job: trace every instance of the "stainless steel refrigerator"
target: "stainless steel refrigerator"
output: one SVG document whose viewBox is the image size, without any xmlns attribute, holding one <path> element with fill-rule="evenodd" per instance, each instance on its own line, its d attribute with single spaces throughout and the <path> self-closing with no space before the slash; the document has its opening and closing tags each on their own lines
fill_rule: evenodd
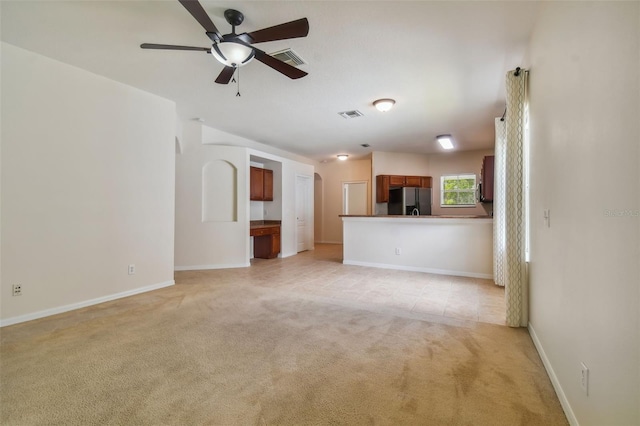
<svg viewBox="0 0 640 426">
<path fill-rule="evenodd" d="M 423 188 L 405 187 L 403 188 L 395 188 L 389 190 L 388 215 L 431 215 L 431 211 L 432 195 L 431 188 Z"/>
</svg>

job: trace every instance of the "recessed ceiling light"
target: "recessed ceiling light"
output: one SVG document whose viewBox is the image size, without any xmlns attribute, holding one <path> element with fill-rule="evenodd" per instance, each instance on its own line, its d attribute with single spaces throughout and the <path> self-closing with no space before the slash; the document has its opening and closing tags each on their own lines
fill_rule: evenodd
<svg viewBox="0 0 640 426">
<path fill-rule="evenodd" d="M 337 158 L 342 161 L 344 161 L 348 159 L 348 155 L 346 154 L 341 154 L 337 155 Z"/>
<path fill-rule="evenodd" d="M 395 100 L 386 98 L 388 99 L 379 99 L 373 102 L 374 105 L 379 111 L 384 112 L 388 111 L 394 106 L 395 102 Z"/>
<path fill-rule="evenodd" d="M 444 149 L 449 150 L 454 148 L 453 144 L 452 143 L 452 139 L 451 135 L 446 134 L 448 135 L 440 135 L 436 138 L 442 147 Z"/>
</svg>

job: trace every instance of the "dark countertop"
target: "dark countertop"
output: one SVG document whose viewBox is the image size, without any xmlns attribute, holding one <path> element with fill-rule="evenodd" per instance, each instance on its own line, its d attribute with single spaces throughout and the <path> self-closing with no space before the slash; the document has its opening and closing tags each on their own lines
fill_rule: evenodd
<svg viewBox="0 0 640 426">
<path fill-rule="evenodd" d="M 417 216 L 405 215 L 339 215 L 339 217 L 378 217 L 385 218 L 383 217 L 396 218 L 432 218 L 437 219 L 441 218 L 458 219 L 491 219 L 494 217 L 487 215 L 421 215 Z"/>
<path fill-rule="evenodd" d="M 267 228 L 265 227 L 281 226 L 281 221 L 279 220 L 257 220 L 253 221 L 250 221 L 250 229 Z"/>
</svg>

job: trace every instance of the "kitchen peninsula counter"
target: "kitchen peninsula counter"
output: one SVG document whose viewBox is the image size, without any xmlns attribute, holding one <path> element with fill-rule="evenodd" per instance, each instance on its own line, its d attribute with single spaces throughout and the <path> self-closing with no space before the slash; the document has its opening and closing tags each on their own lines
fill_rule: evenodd
<svg viewBox="0 0 640 426">
<path fill-rule="evenodd" d="M 461 215 L 432 216 L 358 215 L 341 215 L 343 223 L 343 263 L 345 264 L 463 276 L 485 278 L 493 278 L 493 218 L 489 216 Z"/>
</svg>

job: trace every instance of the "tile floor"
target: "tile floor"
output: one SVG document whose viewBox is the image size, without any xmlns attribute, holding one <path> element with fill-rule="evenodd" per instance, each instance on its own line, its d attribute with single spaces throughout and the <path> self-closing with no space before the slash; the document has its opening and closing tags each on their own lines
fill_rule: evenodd
<svg viewBox="0 0 640 426">
<path fill-rule="evenodd" d="M 257 285 L 291 291 L 303 295 L 321 297 L 340 303 L 352 303 L 377 309 L 389 310 L 413 316 L 428 316 L 430 320 L 437 317 L 505 325 L 504 288 L 496 286 L 492 280 L 383 269 L 348 265 L 342 265 L 342 245 L 316 244 L 315 249 L 284 259 L 253 259 L 249 275 L 252 283 Z"/>
</svg>

